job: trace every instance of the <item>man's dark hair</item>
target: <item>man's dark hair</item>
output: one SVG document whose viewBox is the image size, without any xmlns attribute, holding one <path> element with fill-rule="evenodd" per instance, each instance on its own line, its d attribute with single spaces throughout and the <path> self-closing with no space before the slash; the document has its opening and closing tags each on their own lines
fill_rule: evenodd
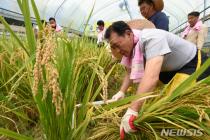
<svg viewBox="0 0 210 140">
<path fill-rule="evenodd" d="M 111 32 L 114 32 L 118 34 L 119 36 L 123 36 L 127 30 L 132 31 L 128 24 L 127 24 L 123 21 L 118 21 L 116 22 L 115 22 L 107 28 L 107 29 L 105 33 L 105 39 L 108 39 L 109 41 L 111 34 Z"/>
<path fill-rule="evenodd" d="M 196 11 L 194 11 L 190 13 L 189 12 L 188 16 L 192 16 L 199 17 L 200 13 Z"/>
<path fill-rule="evenodd" d="M 104 26 L 104 21 L 103 20 L 99 20 L 98 22 L 97 20 L 97 25 L 100 26 Z"/>
<path fill-rule="evenodd" d="M 149 5 L 153 5 L 153 3 L 154 5 L 153 0 L 138 0 L 138 6 L 139 6 L 144 3 L 147 3 Z"/>
<path fill-rule="evenodd" d="M 56 21 L 55 18 L 51 17 L 50 16 L 49 21 L 53 20 Z"/>
</svg>

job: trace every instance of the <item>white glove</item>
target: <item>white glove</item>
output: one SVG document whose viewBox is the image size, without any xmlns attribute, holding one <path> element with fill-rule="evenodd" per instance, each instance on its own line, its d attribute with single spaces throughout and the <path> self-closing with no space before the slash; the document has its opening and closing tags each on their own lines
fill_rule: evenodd
<svg viewBox="0 0 210 140">
<path fill-rule="evenodd" d="M 117 101 L 124 98 L 125 94 L 121 91 L 117 92 L 112 98 L 112 100 Z"/>
<path fill-rule="evenodd" d="M 123 140 L 125 135 L 125 133 L 130 133 L 130 132 L 132 133 L 137 131 L 137 130 L 134 125 L 134 121 L 137 117 L 138 116 L 138 112 L 135 111 L 129 108 L 128 108 L 127 112 L 126 112 L 121 121 L 120 130 L 120 138 Z"/>
</svg>

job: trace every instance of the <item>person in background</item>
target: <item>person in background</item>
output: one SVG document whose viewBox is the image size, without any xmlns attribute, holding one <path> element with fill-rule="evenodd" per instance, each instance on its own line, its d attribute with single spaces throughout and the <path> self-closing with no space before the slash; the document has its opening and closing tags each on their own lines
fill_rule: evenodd
<svg viewBox="0 0 210 140">
<path fill-rule="evenodd" d="M 55 32 L 61 32 L 62 31 L 62 27 L 57 24 L 55 18 L 51 17 L 49 19 L 49 23 L 51 27 L 51 28 L 55 30 Z"/>
<path fill-rule="evenodd" d="M 105 30 L 106 30 L 104 26 L 105 26 L 105 25 L 103 20 L 99 20 L 98 22 L 97 20 L 97 24 L 98 28 L 97 26 L 98 31 L 97 38 L 97 43 L 98 47 L 104 46 L 104 38 Z"/>
<path fill-rule="evenodd" d="M 166 84 L 173 78 L 173 80 L 170 84 L 172 88 L 171 92 L 181 83 L 193 73 L 200 67 L 200 61 L 202 65 L 208 58 L 205 53 L 202 52 L 200 60 L 198 56 L 198 51 L 195 44 L 185 40 L 174 34 L 163 30 L 158 29 L 154 29 L 132 30 L 129 25 L 122 21 L 118 21 L 112 24 L 106 31 L 105 36 L 109 43 L 111 48 L 123 55 L 121 62 L 121 64 L 125 65 L 127 70 L 126 74 L 119 92 L 112 97 L 112 100 L 116 101 L 124 98 L 124 94 L 128 88 L 131 83 L 138 83 L 138 88 L 136 94 L 140 94 L 149 92 L 153 91 L 156 87 L 159 80 Z M 137 130 L 134 124 L 134 120 L 138 117 L 138 113 L 144 101 L 140 100 L 134 100 L 131 104 L 122 118 L 120 128 L 120 135 L 121 139 L 124 139 L 124 132 L 129 133 L 136 132 Z M 200 80 L 210 75 L 210 66 L 208 69 L 196 80 Z"/>
<path fill-rule="evenodd" d="M 164 30 L 169 31 L 169 20 L 165 13 L 163 12 L 161 12 L 164 6 L 163 0 L 139 0 L 138 3 L 138 5 L 140 8 L 141 15 L 153 23 L 157 29 L 161 29 Z"/>
<path fill-rule="evenodd" d="M 189 25 L 185 28 L 184 32 L 182 32 L 181 37 L 195 44 L 199 50 L 201 50 L 205 41 L 206 38 L 208 34 L 208 28 L 207 26 L 203 24 L 201 20 L 199 20 L 199 17 L 200 13 L 196 11 L 194 11 L 188 14 L 188 21 Z"/>
<path fill-rule="evenodd" d="M 35 37 L 37 39 L 38 38 L 38 34 L 39 30 L 38 25 L 33 24 Z M 47 26 L 47 22 L 45 20 L 41 20 L 41 22 L 44 28 L 45 27 Z"/>
</svg>

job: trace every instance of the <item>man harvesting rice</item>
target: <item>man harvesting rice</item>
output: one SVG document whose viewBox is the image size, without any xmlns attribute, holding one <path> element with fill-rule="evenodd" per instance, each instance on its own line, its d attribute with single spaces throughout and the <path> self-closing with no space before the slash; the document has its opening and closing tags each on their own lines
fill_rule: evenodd
<svg viewBox="0 0 210 140">
<path fill-rule="evenodd" d="M 132 81 L 135 83 L 139 83 L 137 91 L 137 94 L 139 94 L 152 91 L 156 86 L 159 80 L 164 83 L 168 83 L 174 76 L 183 80 L 185 79 L 194 72 L 195 72 L 199 62 L 203 63 L 207 58 L 205 54 L 197 50 L 196 45 L 185 40 L 171 33 L 162 30 L 156 29 L 130 30 L 132 29 L 123 21 L 114 22 L 106 31 L 105 37 L 108 41 L 113 51 L 117 52 L 123 55 L 121 63 L 126 66 L 127 70 L 126 74 L 119 92 L 112 97 L 112 99 L 117 100 L 122 99 L 124 95 Z M 125 137 L 124 136 L 124 131 L 127 133 L 137 131 L 133 123 L 137 116 L 138 116 L 138 112 L 143 102 L 136 100 L 138 101 L 133 101 L 125 114 L 122 119 L 121 123 L 120 134 L 121 138 Z M 210 75 L 210 67 L 197 79 L 199 80 L 204 78 Z"/>
</svg>

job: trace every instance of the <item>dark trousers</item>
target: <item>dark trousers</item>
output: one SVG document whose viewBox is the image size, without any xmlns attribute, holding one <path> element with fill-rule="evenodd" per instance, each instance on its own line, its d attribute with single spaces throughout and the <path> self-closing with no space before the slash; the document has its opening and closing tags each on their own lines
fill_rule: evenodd
<svg viewBox="0 0 210 140">
<path fill-rule="evenodd" d="M 182 73 L 190 75 L 196 71 L 196 69 L 198 61 L 198 53 L 196 53 L 195 57 L 188 63 L 179 70 L 175 71 L 165 72 L 161 72 L 159 76 L 160 81 L 164 83 L 165 84 L 166 84 L 174 77 L 176 73 Z M 209 67 L 203 72 L 205 73 L 201 74 L 197 80 L 198 81 L 203 79 L 209 76 L 210 76 L 210 67 Z M 203 52 L 201 50 L 201 64 L 202 64 L 208 59 L 207 55 Z"/>
</svg>

